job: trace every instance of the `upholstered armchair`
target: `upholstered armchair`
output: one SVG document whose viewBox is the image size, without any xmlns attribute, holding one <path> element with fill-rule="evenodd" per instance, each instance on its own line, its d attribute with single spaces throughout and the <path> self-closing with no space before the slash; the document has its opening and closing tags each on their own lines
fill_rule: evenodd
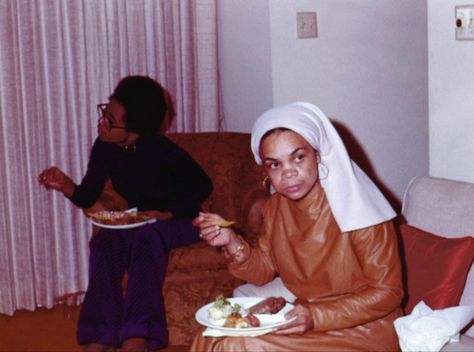
<svg viewBox="0 0 474 352">
<path fill-rule="evenodd" d="M 413 305 L 423 300 L 433 309 L 440 309 L 460 305 L 474 305 L 474 271 L 472 263 L 474 255 L 474 184 L 432 177 L 416 177 L 411 180 L 406 190 L 403 201 L 402 212 L 407 224 L 401 226 L 402 253 L 406 271 L 407 296 L 404 307 L 410 312 Z M 474 351 L 474 328 L 471 323 L 462 331 L 460 342 L 453 342 L 443 346 L 443 351 Z"/>
</svg>

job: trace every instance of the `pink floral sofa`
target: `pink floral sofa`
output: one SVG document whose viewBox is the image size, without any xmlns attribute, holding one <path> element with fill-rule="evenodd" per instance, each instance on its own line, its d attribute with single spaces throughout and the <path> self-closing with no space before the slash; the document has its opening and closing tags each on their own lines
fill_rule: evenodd
<svg viewBox="0 0 474 352">
<path fill-rule="evenodd" d="M 260 211 L 258 207 L 267 196 L 262 185 L 263 175 L 261 170 L 255 162 L 250 149 L 250 135 L 246 133 L 228 132 L 204 132 L 200 133 L 174 133 L 166 136 L 189 152 L 203 168 L 212 180 L 214 188 L 213 192 L 204 205 L 204 210 L 217 212 L 227 219 L 236 221 L 236 226 L 250 241 L 254 241 L 260 225 Z M 170 346 L 189 346 L 199 327 L 194 317 L 196 310 L 220 294 L 231 296 L 234 288 L 242 283 L 228 273 L 226 263 L 218 250 L 201 242 L 190 246 L 176 249 L 170 253 L 168 268 L 163 290 L 166 307 L 170 342 Z M 85 211 L 104 209 L 118 209 L 123 210 L 127 208 L 126 202 L 114 192 L 109 183 L 98 202 L 91 208 Z"/>
</svg>

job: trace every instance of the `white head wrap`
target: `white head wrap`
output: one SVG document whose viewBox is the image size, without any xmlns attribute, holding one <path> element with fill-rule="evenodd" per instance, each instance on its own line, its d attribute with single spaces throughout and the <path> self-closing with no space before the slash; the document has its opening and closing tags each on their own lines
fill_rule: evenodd
<svg viewBox="0 0 474 352">
<path fill-rule="evenodd" d="M 315 105 L 303 102 L 297 102 L 268 110 L 261 115 L 254 124 L 251 137 L 251 146 L 256 162 L 261 165 L 262 161 L 259 154 L 260 142 L 264 134 L 270 130 L 281 127 L 289 129 L 297 133 L 310 143 L 313 148 L 319 151 L 321 161 L 318 165 L 321 183 L 336 221 L 343 232 L 359 229 L 380 223 L 394 218 L 396 214 L 380 191 L 364 172 L 350 159 L 345 147 L 336 130 L 324 113 Z"/>
</svg>

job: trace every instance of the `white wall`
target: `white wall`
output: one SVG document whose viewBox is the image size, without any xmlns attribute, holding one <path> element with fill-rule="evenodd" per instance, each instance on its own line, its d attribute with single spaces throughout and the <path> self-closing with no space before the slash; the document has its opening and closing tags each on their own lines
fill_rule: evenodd
<svg viewBox="0 0 474 352">
<path fill-rule="evenodd" d="M 250 132 L 255 118 L 273 104 L 271 68 L 270 33 L 268 2 L 260 0 L 220 0 L 217 2 L 218 8 L 218 49 L 223 98 L 223 113 L 225 121 L 225 129 L 231 131 Z"/>
<path fill-rule="evenodd" d="M 411 176 L 428 174 L 428 104 L 426 0 L 252 0 L 220 0 L 219 43 L 226 42 L 220 49 L 221 75 L 224 83 L 223 101 L 228 130 L 249 131 L 259 112 L 276 105 L 295 100 L 307 100 L 321 107 L 329 117 L 343 125 L 357 144 L 358 160 L 363 153 L 370 162 L 361 165 L 368 171 L 375 170 L 375 177 L 386 193 L 400 199 Z M 296 39 L 296 11 L 317 11 L 319 35 L 317 39 Z M 243 24 L 245 29 L 236 30 L 235 23 Z"/>
<path fill-rule="evenodd" d="M 435 176 L 454 179 L 463 181 L 474 182 L 474 41 L 455 41 L 455 5 L 474 4 L 474 1 L 428 0 L 429 82 L 430 146 L 430 175 Z"/>
</svg>

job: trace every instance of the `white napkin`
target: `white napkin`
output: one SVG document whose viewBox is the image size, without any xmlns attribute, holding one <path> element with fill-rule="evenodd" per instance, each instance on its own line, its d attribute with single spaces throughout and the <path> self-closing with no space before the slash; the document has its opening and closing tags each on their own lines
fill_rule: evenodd
<svg viewBox="0 0 474 352">
<path fill-rule="evenodd" d="M 443 346 L 447 343 L 459 340 L 459 331 L 467 325 L 474 317 L 474 306 L 458 306 L 437 310 L 433 310 L 426 305 L 424 301 L 420 301 L 414 308 L 411 314 L 397 319 L 394 322 L 395 329 L 398 335 L 400 346 L 403 351 L 440 351 Z"/>
</svg>

